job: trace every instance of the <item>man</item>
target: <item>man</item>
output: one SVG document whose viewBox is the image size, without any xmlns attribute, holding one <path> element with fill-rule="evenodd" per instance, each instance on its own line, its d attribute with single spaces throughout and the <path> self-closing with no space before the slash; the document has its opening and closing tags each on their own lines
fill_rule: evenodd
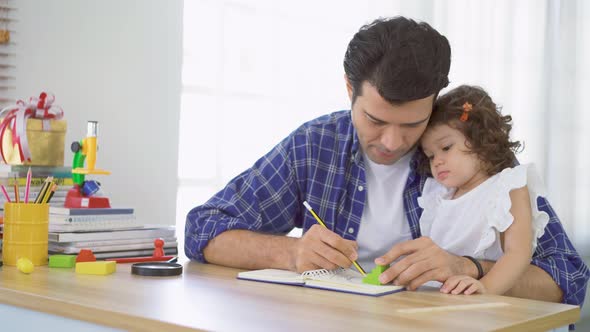
<svg viewBox="0 0 590 332">
<path fill-rule="evenodd" d="M 413 290 L 429 280 L 445 281 L 451 275 L 462 274 L 476 277 L 490 269 L 494 262 L 482 262 L 448 253 L 427 238 L 420 237 L 419 218 L 422 211 L 417 204 L 425 179 L 417 174 L 414 157 L 415 147 L 427 124 L 436 95 L 447 85 L 450 65 L 450 47 L 447 39 L 427 24 L 399 17 L 391 19 L 378 20 L 360 29 L 350 42 L 344 60 L 346 86 L 351 102 L 351 110 L 332 113 L 304 124 L 202 206 L 195 208 L 187 215 L 185 249 L 188 258 L 247 269 L 275 268 L 299 271 L 321 268 L 349 267 L 355 259 L 367 270 L 375 264 L 393 264 L 380 278 L 382 283 L 393 282 Z M 527 272 L 520 282 L 510 291 L 509 295 L 580 305 L 583 301 L 589 272 L 569 241 L 554 211 L 544 200 L 541 205 L 551 218 Z M 303 206 L 303 201 L 307 201 L 325 221 L 327 228 L 321 228 Z M 301 239 L 283 236 L 295 227 L 303 227 L 304 233 Z"/>
</svg>

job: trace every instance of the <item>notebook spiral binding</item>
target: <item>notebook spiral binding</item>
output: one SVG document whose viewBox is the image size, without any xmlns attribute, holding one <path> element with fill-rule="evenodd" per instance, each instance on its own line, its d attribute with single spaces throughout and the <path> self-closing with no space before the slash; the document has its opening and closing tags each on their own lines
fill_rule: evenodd
<svg viewBox="0 0 590 332">
<path fill-rule="evenodd" d="M 307 271 L 303 272 L 302 276 L 305 277 L 313 278 L 327 276 L 335 275 L 339 273 L 344 271 L 344 269 L 343 268 L 339 268 L 334 270 L 320 269 Z"/>
</svg>

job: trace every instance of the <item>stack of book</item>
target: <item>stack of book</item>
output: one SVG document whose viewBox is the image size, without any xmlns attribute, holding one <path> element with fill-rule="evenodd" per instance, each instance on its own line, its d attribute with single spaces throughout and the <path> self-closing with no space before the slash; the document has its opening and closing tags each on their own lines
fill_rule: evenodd
<svg viewBox="0 0 590 332">
<path fill-rule="evenodd" d="M 72 188 L 73 184 L 71 171 L 71 167 L 59 166 L 36 166 L 14 165 L 0 164 L 0 183 L 6 187 L 9 198 L 14 203 L 16 200 L 14 187 L 18 187 L 19 199 L 24 202 L 27 173 L 30 167 L 32 173 L 29 195 L 29 201 L 35 201 L 40 191 L 42 185 L 49 176 L 53 177 L 53 181 L 58 186 L 50 201 L 50 206 L 63 206 L 67 192 Z M 6 200 L 4 196 L 0 194 L 0 209 L 3 210 Z"/>
<path fill-rule="evenodd" d="M 135 217 L 133 208 L 70 208 L 50 206 L 49 213 L 49 232 L 85 232 L 109 230 L 113 231 L 123 229 L 138 228 L 140 225 Z"/>
<path fill-rule="evenodd" d="M 166 255 L 174 255 L 178 253 L 178 245 L 174 227 L 166 226 L 142 225 L 136 220 L 133 208 L 86 208 L 72 209 L 61 207 L 50 207 L 49 224 L 49 237 L 48 248 L 50 254 L 76 254 L 82 249 L 91 249 L 98 259 L 144 256 L 152 256 L 154 249 L 154 240 L 160 238 L 164 240 L 164 251 Z"/>
</svg>

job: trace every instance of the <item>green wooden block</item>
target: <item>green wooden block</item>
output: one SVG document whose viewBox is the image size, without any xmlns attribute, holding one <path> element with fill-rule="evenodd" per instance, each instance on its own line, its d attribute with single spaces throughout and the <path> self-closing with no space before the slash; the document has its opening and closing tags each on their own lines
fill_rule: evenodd
<svg viewBox="0 0 590 332">
<path fill-rule="evenodd" d="M 389 265 L 377 265 L 374 269 L 363 278 L 362 282 L 367 284 L 378 285 L 382 285 L 379 281 L 378 277 L 379 278 L 380 274 L 387 270 L 389 267 Z"/>
<path fill-rule="evenodd" d="M 373 271 L 372 272 L 376 270 L 377 272 L 378 270 L 379 275 L 387 270 L 390 266 L 388 265 L 377 265 Z"/>
<path fill-rule="evenodd" d="M 51 268 L 71 268 L 75 266 L 76 262 L 76 255 L 51 255 L 49 258 L 49 262 L 48 266 Z"/>
</svg>

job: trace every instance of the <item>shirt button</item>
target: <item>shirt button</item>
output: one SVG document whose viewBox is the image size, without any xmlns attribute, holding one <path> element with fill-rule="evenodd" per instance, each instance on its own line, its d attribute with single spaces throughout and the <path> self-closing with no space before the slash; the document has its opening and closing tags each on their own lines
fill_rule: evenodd
<svg viewBox="0 0 590 332">
<path fill-rule="evenodd" d="M 361 185 L 359 185 L 358 188 L 358 190 L 362 192 L 364 189 L 365 188 Z"/>
<path fill-rule="evenodd" d="M 350 234 L 354 233 L 354 228 L 350 227 L 348 230 L 348 231 Z"/>
</svg>

